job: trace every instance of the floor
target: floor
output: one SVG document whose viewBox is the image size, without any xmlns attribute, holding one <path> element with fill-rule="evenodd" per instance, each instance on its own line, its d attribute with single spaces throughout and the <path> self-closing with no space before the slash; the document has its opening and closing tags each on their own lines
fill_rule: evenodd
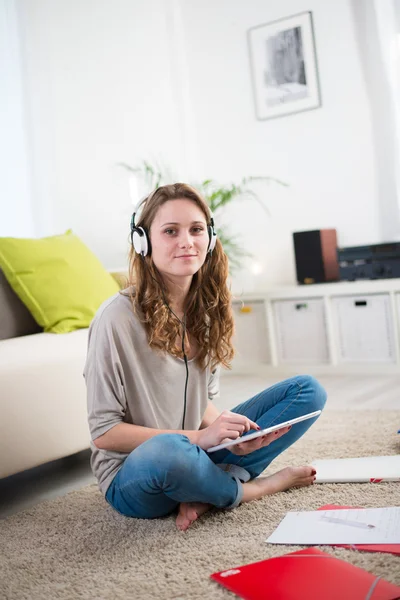
<svg viewBox="0 0 400 600">
<path fill-rule="evenodd" d="M 95 482 L 89 466 L 90 451 L 86 450 L 79 453 L 0 480 L 0 520 L 33 506 L 39 502 L 57 497 Z M 317 377 L 328 392 L 327 410 L 367 410 L 371 409 L 390 410 L 400 409 L 400 375 L 327 375 Z M 266 379 L 259 376 L 241 376 L 229 374 L 221 379 L 221 396 L 215 403 L 220 410 L 231 408 L 281 379 L 273 376 Z"/>
</svg>

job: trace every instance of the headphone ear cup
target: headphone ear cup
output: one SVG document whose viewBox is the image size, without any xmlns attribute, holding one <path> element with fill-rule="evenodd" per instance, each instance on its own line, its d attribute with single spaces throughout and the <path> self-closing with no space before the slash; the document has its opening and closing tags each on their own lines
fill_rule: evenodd
<svg viewBox="0 0 400 600">
<path fill-rule="evenodd" d="M 217 238 L 217 234 L 216 234 L 214 229 L 210 224 L 208 227 L 209 241 L 209 243 L 207 251 L 208 252 L 211 254 L 215 247 Z"/>
<path fill-rule="evenodd" d="M 149 241 L 147 235 L 145 231 L 142 227 L 134 227 L 132 235 L 132 240 L 134 248 L 136 253 L 140 254 L 146 257 L 149 252 Z"/>
</svg>

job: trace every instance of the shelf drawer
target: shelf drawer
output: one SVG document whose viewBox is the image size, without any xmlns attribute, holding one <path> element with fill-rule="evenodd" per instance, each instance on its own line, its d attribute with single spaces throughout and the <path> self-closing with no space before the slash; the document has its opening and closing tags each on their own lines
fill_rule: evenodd
<svg viewBox="0 0 400 600">
<path fill-rule="evenodd" d="M 307 363 L 324 364 L 329 362 L 329 354 L 324 302 L 323 298 L 303 298 L 301 299 L 277 300 L 272 302 L 272 307 L 276 329 L 278 363 Z"/>
<path fill-rule="evenodd" d="M 236 363 L 269 364 L 271 360 L 265 302 L 262 300 L 243 303 L 243 302 L 233 301 L 233 310 L 235 322 L 235 334 L 233 340 L 236 353 L 233 365 Z"/>
<path fill-rule="evenodd" d="M 335 326 L 336 343 L 338 350 L 338 362 L 392 363 L 396 361 L 395 345 L 393 331 L 394 327 L 391 309 L 390 294 L 373 294 L 332 297 L 333 318 Z"/>
</svg>

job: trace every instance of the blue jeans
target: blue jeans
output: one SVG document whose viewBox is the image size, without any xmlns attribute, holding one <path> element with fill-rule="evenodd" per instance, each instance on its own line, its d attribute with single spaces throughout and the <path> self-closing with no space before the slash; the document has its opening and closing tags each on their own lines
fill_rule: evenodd
<svg viewBox="0 0 400 600">
<path fill-rule="evenodd" d="M 182 502 L 197 502 L 208 503 L 221 508 L 233 508 L 239 504 L 243 495 L 242 483 L 258 476 L 281 453 L 301 437 L 318 417 L 294 424 L 289 432 L 265 447 L 244 456 L 238 456 L 225 449 L 209 454 L 189 441 L 187 436 L 180 434 L 162 434 L 155 436 L 143 443 L 130 453 L 107 490 L 106 499 L 111 506 L 125 516 L 140 518 L 154 518 L 168 515 Z M 324 408 L 326 400 L 326 391 L 311 375 L 293 377 L 274 385 L 234 408 L 232 412 L 245 415 L 263 428 Z"/>
</svg>

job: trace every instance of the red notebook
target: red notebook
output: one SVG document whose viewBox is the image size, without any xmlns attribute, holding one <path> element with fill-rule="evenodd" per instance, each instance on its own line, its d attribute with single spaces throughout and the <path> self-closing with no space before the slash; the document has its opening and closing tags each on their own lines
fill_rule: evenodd
<svg viewBox="0 0 400 600">
<path fill-rule="evenodd" d="M 348 545 L 342 544 L 344 545 L 334 545 L 340 547 L 361 550 L 371 552 L 378 552 L 389 553 L 397 555 L 400 555 L 400 544 L 376 544 L 372 545 L 360 544 Z M 324 505 L 317 510 L 343 509 L 350 508 L 356 508 L 350 506 L 328 505 Z"/>
<path fill-rule="evenodd" d="M 313 547 L 291 553 L 278 557 L 212 574 L 213 579 L 245 600 L 365 600 L 398 600 L 400 596 L 400 587 L 390 583 L 362 569 L 342 560 L 336 558 Z"/>
</svg>

